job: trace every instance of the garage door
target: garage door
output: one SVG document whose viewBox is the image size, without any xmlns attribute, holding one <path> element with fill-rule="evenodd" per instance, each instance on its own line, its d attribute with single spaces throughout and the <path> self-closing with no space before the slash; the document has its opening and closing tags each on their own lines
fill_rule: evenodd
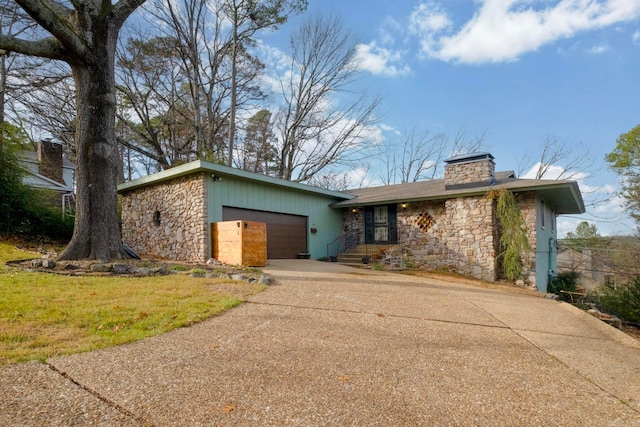
<svg viewBox="0 0 640 427">
<path fill-rule="evenodd" d="M 307 217 L 303 216 L 261 211 L 229 207 L 223 207 L 223 221 L 238 220 L 258 221 L 266 223 L 267 235 L 267 257 L 271 259 L 285 259 L 296 258 L 298 253 L 303 252 L 307 252 Z"/>
</svg>

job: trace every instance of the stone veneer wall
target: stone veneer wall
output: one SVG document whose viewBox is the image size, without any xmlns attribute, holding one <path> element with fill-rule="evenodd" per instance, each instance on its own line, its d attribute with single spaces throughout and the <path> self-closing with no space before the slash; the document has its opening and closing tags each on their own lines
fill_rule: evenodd
<svg viewBox="0 0 640 427">
<path fill-rule="evenodd" d="M 525 278 L 528 285 L 535 287 L 536 285 L 536 263 L 537 241 L 537 211 L 536 196 L 534 192 L 524 192 L 516 195 L 516 199 L 527 228 L 527 235 L 530 247 L 530 253 L 528 257 L 523 260 L 523 265 L 525 273 Z"/>
<path fill-rule="evenodd" d="M 488 159 L 463 163 L 446 165 L 445 170 L 445 184 L 450 185 L 474 183 L 488 183 L 491 177 L 493 177 L 495 172 L 495 163 L 489 159 Z"/>
<path fill-rule="evenodd" d="M 405 209 L 398 209 L 399 242 L 412 250 L 418 268 L 445 269 L 488 281 L 495 281 L 497 277 L 496 262 L 497 242 L 494 238 L 497 232 L 497 223 L 495 216 L 493 201 L 483 196 L 451 199 L 445 201 L 412 203 Z M 427 231 L 420 227 L 419 219 L 426 211 L 434 221 Z"/>
<path fill-rule="evenodd" d="M 122 232 L 124 241 L 142 257 L 201 262 L 209 258 L 208 238 L 209 228 L 207 213 L 208 204 L 206 186 L 206 175 L 202 173 L 174 179 L 170 181 L 130 191 L 123 194 L 122 203 Z M 160 212 L 160 225 L 154 224 L 154 215 L 156 211 Z"/>
</svg>

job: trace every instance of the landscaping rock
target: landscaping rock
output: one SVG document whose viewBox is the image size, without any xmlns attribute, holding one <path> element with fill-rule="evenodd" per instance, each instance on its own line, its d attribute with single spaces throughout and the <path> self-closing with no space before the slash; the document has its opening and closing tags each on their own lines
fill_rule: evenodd
<svg viewBox="0 0 640 427">
<path fill-rule="evenodd" d="M 112 268 L 114 273 L 117 274 L 126 274 L 129 270 L 129 266 L 125 264 L 118 263 L 114 263 Z"/>
<path fill-rule="evenodd" d="M 97 263 L 96 264 L 92 264 L 90 267 L 90 271 L 95 273 L 99 273 L 110 272 L 112 268 L 113 267 L 109 264 Z"/>
<path fill-rule="evenodd" d="M 212 266 L 218 266 L 223 264 L 221 262 L 214 258 L 211 258 L 206 261 L 206 263 L 207 265 Z"/>
<path fill-rule="evenodd" d="M 241 281 L 243 281 L 247 279 L 247 277 L 241 274 L 232 274 L 231 277 L 232 280 Z"/>
<path fill-rule="evenodd" d="M 133 273 L 137 276 L 148 276 L 151 274 L 151 270 L 149 268 L 145 267 L 140 267 Z"/>
<path fill-rule="evenodd" d="M 31 260 L 31 266 L 34 267 L 42 267 L 42 259 L 35 259 Z"/>
<path fill-rule="evenodd" d="M 266 276 L 261 276 L 260 279 L 260 283 L 265 285 L 269 285 L 271 284 L 271 280 L 270 277 Z"/>
<path fill-rule="evenodd" d="M 53 269 L 56 265 L 55 261 L 54 261 L 50 259 L 43 259 L 42 262 L 42 267 L 48 269 Z"/>
</svg>

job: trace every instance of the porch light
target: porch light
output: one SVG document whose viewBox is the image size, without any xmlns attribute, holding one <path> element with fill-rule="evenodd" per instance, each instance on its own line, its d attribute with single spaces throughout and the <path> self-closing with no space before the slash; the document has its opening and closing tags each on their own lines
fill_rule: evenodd
<svg viewBox="0 0 640 427">
<path fill-rule="evenodd" d="M 401 206 L 403 209 L 406 209 L 408 204 L 406 203 L 402 203 Z"/>
<path fill-rule="evenodd" d="M 358 208 L 352 208 L 352 213 L 357 213 L 358 212 Z"/>
</svg>

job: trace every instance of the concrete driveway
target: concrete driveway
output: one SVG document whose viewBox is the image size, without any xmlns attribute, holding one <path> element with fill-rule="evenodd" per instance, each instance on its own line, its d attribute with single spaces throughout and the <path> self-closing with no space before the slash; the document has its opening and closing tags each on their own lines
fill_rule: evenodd
<svg viewBox="0 0 640 427">
<path fill-rule="evenodd" d="M 209 321 L 140 342 L 96 352 L 52 359 L 46 365 L 31 363 L 0 368 L 0 425 L 213 426 L 546 426 L 640 426 L 640 342 L 569 305 L 530 294 L 485 288 L 475 285 L 357 269 L 309 260 L 272 261 L 266 271 L 276 279 L 275 284 L 243 305 Z"/>
</svg>

